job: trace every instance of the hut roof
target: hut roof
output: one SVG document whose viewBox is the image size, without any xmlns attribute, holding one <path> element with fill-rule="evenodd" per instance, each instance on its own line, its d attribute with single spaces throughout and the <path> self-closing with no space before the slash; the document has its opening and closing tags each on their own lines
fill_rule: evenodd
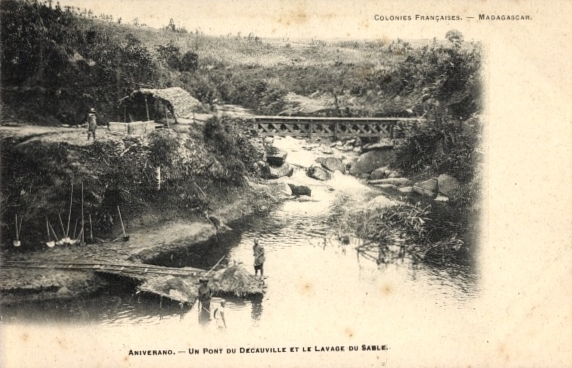
<svg viewBox="0 0 572 368">
<path fill-rule="evenodd" d="M 173 106 L 174 113 L 177 118 L 184 118 L 192 116 L 192 113 L 198 110 L 201 105 L 200 101 L 195 98 L 182 88 L 178 87 L 171 87 L 173 88 L 159 89 L 153 89 L 143 88 L 134 91 L 129 95 L 120 100 L 120 104 L 124 103 L 125 100 L 134 98 L 138 94 L 150 95 L 151 96 L 168 102 Z"/>
</svg>

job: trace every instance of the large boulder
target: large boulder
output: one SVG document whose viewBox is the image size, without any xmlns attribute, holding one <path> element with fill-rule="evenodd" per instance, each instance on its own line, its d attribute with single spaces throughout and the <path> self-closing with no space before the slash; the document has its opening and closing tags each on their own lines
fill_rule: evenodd
<svg viewBox="0 0 572 368">
<path fill-rule="evenodd" d="M 302 195 L 311 196 L 311 189 L 307 186 L 301 185 L 297 185 L 288 183 L 289 188 L 290 187 L 292 194 L 292 195 L 296 195 L 298 196 Z"/>
<path fill-rule="evenodd" d="M 438 183 L 438 189 L 441 194 L 450 198 L 454 196 L 455 192 L 459 190 L 460 186 L 459 182 L 453 177 L 449 175 L 445 174 L 441 174 L 437 179 Z"/>
<path fill-rule="evenodd" d="M 269 165 L 273 166 L 278 167 L 282 166 L 285 162 L 288 153 L 277 149 L 273 149 L 268 152 L 267 151 L 266 160 Z"/>
<path fill-rule="evenodd" d="M 280 195 L 286 196 L 288 197 L 292 195 L 293 193 L 290 186 L 287 183 L 283 182 L 278 182 L 273 188 L 276 193 Z"/>
<path fill-rule="evenodd" d="M 277 179 L 281 177 L 288 176 L 292 176 L 293 172 L 293 168 L 288 163 L 284 163 L 284 164 L 278 167 L 267 165 L 266 166 L 262 168 L 262 177 L 266 178 L 267 179 Z"/>
<path fill-rule="evenodd" d="M 378 168 L 372 171 L 370 175 L 369 179 L 374 180 L 382 179 L 387 177 L 386 171 L 389 169 L 388 166 L 383 166 L 385 167 Z"/>
<path fill-rule="evenodd" d="M 360 155 L 356 161 L 351 165 L 350 173 L 354 175 L 367 174 L 378 168 L 389 165 L 394 161 L 395 157 L 393 150 L 373 150 Z"/>
<path fill-rule="evenodd" d="M 416 183 L 415 183 L 413 187 L 413 191 L 422 195 L 434 198 L 437 196 L 438 192 L 438 183 L 437 179 L 431 179 Z"/>
<path fill-rule="evenodd" d="M 394 145 L 392 141 L 388 140 L 381 140 L 380 142 L 367 144 L 362 147 L 363 152 L 368 152 L 374 150 L 392 150 Z"/>
<path fill-rule="evenodd" d="M 343 173 L 345 173 L 345 166 L 341 159 L 334 157 L 330 157 L 322 158 L 324 157 L 320 157 L 316 159 L 316 162 L 318 162 L 325 168 L 333 172 L 337 170 Z"/>
<path fill-rule="evenodd" d="M 319 166 L 310 166 L 307 170 L 307 176 L 318 180 L 325 181 L 331 179 L 331 174 L 325 169 Z"/>
</svg>

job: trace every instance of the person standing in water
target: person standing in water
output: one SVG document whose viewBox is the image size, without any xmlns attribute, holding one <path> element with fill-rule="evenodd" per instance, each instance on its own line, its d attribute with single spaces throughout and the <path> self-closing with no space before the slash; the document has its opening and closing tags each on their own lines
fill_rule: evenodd
<svg viewBox="0 0 572 368">
<path fill-rule="evenodd" d="M 215 309 L 214 313 L 213 313 L 216 323 L 216 324 L 219 329 L 226 328 L 227 328 L 225 318 L 225 307 L 226 303 L 224 299 L 221 299 L 219 307 Z"/>
<path fill-rule="evenodd" d="M 259 243 L 258 239 L 255 239 L 254 242 L 253 250 L 254 260 L 254 264 L 255 276 L 259 275 L 258 274 L 258 271 L 260 271 L 261 278 L 263 277 L 263 273 L 264 273 L 263 267 L 265 260 L 265 253 L 264 249 Z"/>
<path fill-rule="evenodd" d="M 200 304 L 199 315 L 199 323 L 206 323 L 210 321 L 210 304 L 213 292 L 211 288 L 209 287 L 208 283 L 209 279 L 204 278 L 199 279 L 200 285 L 198 289 L 198 299 Z"/>
</svg>

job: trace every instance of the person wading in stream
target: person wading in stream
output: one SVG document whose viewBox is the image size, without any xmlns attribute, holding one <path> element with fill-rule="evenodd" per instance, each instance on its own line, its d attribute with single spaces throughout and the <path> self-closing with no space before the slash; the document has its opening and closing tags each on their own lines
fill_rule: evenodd
<svg viewBox="0 0 572 368">
<path fill-rule="evenodd" d="M 89 142 L 90 136 L 93 136 L 94 141 L 96 139 L 97 119 L 94 108 L 90 108 L 90 109 L 87 116 L 87 139 Z"/>
<path fill-rule="evenodd" d="M 217 327 L 220 329 L 227 328 L 225 318 L 225 305 L 226 303 L 224 299 L 221 299 L 220 304 L 220 306 L 214 310 L 213 314 L 216 322 Z"/>
<path fill-rule="evenodd" d="M 206 322 L 210 321 L 210 305 L 213 292 L 211 288 L 209 287 L 208 283 L 208 279 L 204 278 L 200 278 L 200 285 L 198 289 L 198 299 L 200 303 L 199 318 L 199 322 Z"/>
<path fill-rule="evenodd" d="M 258 274 L 259 269 L 260 271 L 261 279 L 263 276 L 263 267 L 265 260 L 265 253 L 264 249 L 259 243 L 258 239 L 255 239 L 254 242 L 253 250 L 254 260 L 254 264 L 255 276 L 259 275 Z"/>
</svg>

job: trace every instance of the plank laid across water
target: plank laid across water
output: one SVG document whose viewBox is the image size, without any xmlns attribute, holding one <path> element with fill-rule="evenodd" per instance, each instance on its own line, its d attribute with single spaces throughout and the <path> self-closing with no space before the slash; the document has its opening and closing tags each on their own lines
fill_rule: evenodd
<svg viewBox="0 0 572 368">
<path fill-rule="evenodd" d="M 182 268 L 174 268 L 142 264 L 122 263 L 84 262 L 79 261 L 69 262 L 52 262 L 48 263 L 17 261 L 9 261 L 2 263 L 2 267 L 11 268 L 25 268 L 48 269 L 52 269 L 76 271 L 93 271 L 105 273 L 124 274 L 132 277 L 138 275 L 142 277 L 148 274 L 154 274 L 178 276 L 183 276 L 198 277 L 207 271 L 197 268 L 188 267 Z"/>
<path fill-rule="evenodd" d="M 239 265 L 230 266 L 214 272 L 192 267 L 175 268 L 133 263 L 111 263 L 92 261 L 75 260 L 66 262 L 49 262 L 8 261 L 1 264 L 1 268 L 35 269 L 77 271 L 89 271 L 98 273 L 118 275 L 138 280 L 137 292 L 144 292 L 153 294 L 184 304 L 192 305 L 197 300 L 199 279 L 204 277 L 209 279 L 209 284 L 215 294 L 232 294 L 238 296 L 245 296 L 263 294 L 265 290 L 264 282 L 256 278 Z"/>
</svg>

